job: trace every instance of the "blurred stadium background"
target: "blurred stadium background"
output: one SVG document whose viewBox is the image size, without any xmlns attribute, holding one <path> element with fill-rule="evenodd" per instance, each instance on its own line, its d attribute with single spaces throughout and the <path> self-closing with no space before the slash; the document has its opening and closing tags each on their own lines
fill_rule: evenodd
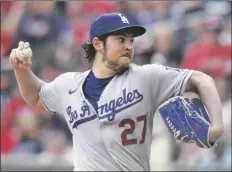
<svg viewBox="0 0 232 172">
<path fill-rule="evenodd" d="M 170 135 L 159 118 L 155 117 L 153 139 L 151 153 L 151 170 L 231 170 L 231 1 L 179 1 L 172 1 L 29 1 L 1 1 L 1 131 L 1 170 L 41 170 L 73 170 L 72 161 L 72 139 L 65 121 L 58 116 L 52 116 L 48 113 L 40 114 L 26 106 L 19 93 L 13 71 L 8 62 L 8 57 L 11 49 L 16 47 L 20 40 L 30 42 L 33 52 L 32 69 L 40 78 L 46 81 L 51 81 L 61 73 L 71 71 L 84 71 L 92 66 L 85 61 L 83 52 L 80 48 L 81 44 L 88 39 L 89 28 L 91 20 L 102 13 L 119 11 L 125 14 L 129 19 L 135 23 L 141 24 L 147 28 L 147 33 L 136 40 L 134 63 L 139 64 L 158 63 L 172 67 L 190 68 L 206 72 L 214 78 L 223 106 L 223 118 L 225 126 L 225 132 L 223 138 L 219 141 L 218 146 L 210 150 L 200 149 L 195 146 L 176 142 Z"/>
</svg>

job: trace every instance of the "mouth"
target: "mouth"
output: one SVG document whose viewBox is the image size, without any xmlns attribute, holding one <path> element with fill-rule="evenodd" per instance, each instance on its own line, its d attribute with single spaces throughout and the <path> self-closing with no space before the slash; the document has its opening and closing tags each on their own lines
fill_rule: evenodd
<svg viewBox="0 0 232 172">
<path fill-rule="evenodd" d="M 129 54 L 125 54 L 121 57 L 129 57 L 127 58 L 131 59 L 131 55 Z"/>
</svg>

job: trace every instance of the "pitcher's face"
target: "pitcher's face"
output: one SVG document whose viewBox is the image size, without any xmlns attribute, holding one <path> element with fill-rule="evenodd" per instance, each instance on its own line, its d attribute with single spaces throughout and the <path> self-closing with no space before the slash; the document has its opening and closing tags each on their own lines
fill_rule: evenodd
<svg viewBox="0 0 232 172">
<path fill-rule="evenodd" d="M 106 64 L 107 67 L 112 69 L 117 73 L 127 69 L 132 61 L 134 53 L 134 39 L 132 35 L 133 34 L 125 33 L 122 32 L 115 35 L 111 35 L 107 37 L 103 51 L 103 55 L 102 62 Z"/>
</svg>

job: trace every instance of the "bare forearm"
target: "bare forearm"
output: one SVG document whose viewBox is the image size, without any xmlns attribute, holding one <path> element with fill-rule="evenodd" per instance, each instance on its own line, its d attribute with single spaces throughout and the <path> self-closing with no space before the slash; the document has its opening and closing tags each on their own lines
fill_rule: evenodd
<svg viewBox="0 0 232 172">
<path fill-rule="evenodd" d="M 208 78 L 206 78 L 203 82 L 198 85 L 198 90 L 202 101 L 206 107 L 209 114 L 211 118 L 212 126 L 223 127 L 222 114 L 222 108 L 220 98 L 217 91 L 213 80 Z"/>
<path fill-rule="evenodd" d="M 213 142 L 217 140 L 222 136 L 224 128 L 223 126 L 222 113 L 222 108 L 220 98 L 218 93 L 213 79 L 207 75 L 203 73 L 199 72 L 194 72 L 191 83 L 192 83 L 193 87 L 196 87 L 201 99 L 201 100 L 205 106 L 211 118 L 211 125 L 209 139 L 212 143 Z"/>
<path fill-rule="evenodd" d="M 29 68 L 29 70 L 25 69 L 26 70 L 21 69 L 17 70 L 16 68 L 14 71 L 16 78 L 18 84 L 19 90 L 23 98 L 29 106 L 35 108 L 38 101 L 39 97 L 38 93 L 41 87 L 44 82 L 37 77 Z"/>
<path fill-rule="evenodd" d="M 192 91 L 197 90 L 202 102 L 205 106 L 211 118 L 211 124 L 209 136 L 209 140 L 210 142 L 214 142 L 220 138 L 223 134 L 224 129 L 223 125 L 222 114 L 222 108 L 220 99 L 213 79 L 207 75 L 201 72 L 195 71 L 194 71 L 187 85 L 186 90 L 187 91 Z"/>
</svg>

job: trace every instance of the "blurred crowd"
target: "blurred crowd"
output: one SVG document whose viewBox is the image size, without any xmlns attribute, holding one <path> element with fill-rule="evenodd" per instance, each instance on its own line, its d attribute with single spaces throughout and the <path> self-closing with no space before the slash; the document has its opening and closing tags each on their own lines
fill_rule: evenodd
<svg viewBox="0 0 232 172">
<path fill-rule="evenodd" d="M 173 1 L 1 1 L 1 127 L 1 154 L 27 153 L 57 156 L 62 155 L 68 159 L 72 157 L 72 137 L 66 123 L 62 117 L 46 113 L 42 114 L 31 109 L 27 106 L 19 93 L 13 71 L 8 61 L 11 49 L 15 48 L 20 40 L 29 42 L 33 51 L 32 69 L 35 74 L 43 80 L 49 82 L 63 72 L 76 71 L 83 71 L 90 68 L 91 64 L 84 60 L 84 53 L 80 46 L 88 40 L 90 24 L 92 20 L 102 13 L 119 12 L 125 14 L 132 23 L 143 25 L 148 30 L 143 36 L 136 38 L 134 63 L 140 65 L 152 63 L 156 63 L 174 67 L 187 68 L 202 71 L 213 77 L 219 93 L 223 107 L 223 117 L 225 128 L 225 132 L 215 148 L 209 150 L 205 149 L 200 149 L 193 145 L 178 143 L 168 133 L 158 117 L 154 119 L 155 125 L 151 156 L 152 168 L 168 169 L 167 163 L 172 162 L 189 167 L 196 166 L 200 168 L 215 167 L 231 169 L 231 42 L 231 1 Z"/>
</svg>

